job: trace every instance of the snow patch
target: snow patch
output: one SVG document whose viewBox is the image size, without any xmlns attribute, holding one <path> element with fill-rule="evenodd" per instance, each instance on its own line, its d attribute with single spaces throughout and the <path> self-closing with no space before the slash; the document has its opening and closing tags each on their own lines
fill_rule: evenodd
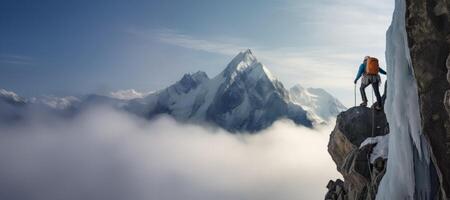
<svg viewBox="0 0 450 200">
<path fill-rule="evenodd" d="M 361 143 L 360 148 L 370 144 L 376 144 L 374 147 L 370 156 L 370 162 L 373 164 L 377 158 L 380 158 L 387 159 L 388 155 L 389 133 L 388 135 L 374 137 L 370 137 L 365 140 Z"/>
</svg>

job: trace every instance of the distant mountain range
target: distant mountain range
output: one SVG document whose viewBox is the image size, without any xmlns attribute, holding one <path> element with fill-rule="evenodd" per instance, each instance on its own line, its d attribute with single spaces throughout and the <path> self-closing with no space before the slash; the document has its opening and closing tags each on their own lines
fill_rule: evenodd
<svg viewBox="0 0 450 200">
<path fill-rule="evenodd" d="M 232 132 L 238 132 L 242 131 L 255 132 L 268 127 L 275 121 L 282 118 L 289 119 L 297 124 L 309 127 L 325 124 L 336 117 L 338 113 L 346 109 L 337 99 L 322 89 L 304 88 L 299 85 L 294 86 L 288 92 L 279 80 L 277 80 L 265 66 L 257 60 L 249 49 L 236 55 L 222 72 L 213 78 L 209 78 L 206 73 L 201 71 L 191 74 L 185 74 L 179 81 L 164 89 L 148 94 L 143 94 L 130 90 L 115 92 L 108 96 L 94 94 L 81 97 L 59 97 L 49 96 L 27 99 L 21 97 L 13 92 L 2 89 L 0 91 L 0 118 L 4 121 L 17 120 L 26 117 L 26 110 L 41 110 L 66 116 L 70 116 L 84 109 L 97 105 L 109 105 L 119 109 L 128 111 L 144 118 L 151 119 L 161 114 L 167 114 L 179 121 L 197 123 L 207 123 L 216 125 Z"/>
</svg>

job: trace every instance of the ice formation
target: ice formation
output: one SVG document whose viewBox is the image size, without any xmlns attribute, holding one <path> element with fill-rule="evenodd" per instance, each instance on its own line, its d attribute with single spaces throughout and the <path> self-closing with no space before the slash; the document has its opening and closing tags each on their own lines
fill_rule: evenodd
<svg viewBox="0 0 450 200">
<path fill-rule="evenodd" d="M 421 123 L 419 109 L 419 103 L 416 80 L 415 80 L 408 46 L 407 35 L 405 27 L 405 20 L 406 4 L 405 0 L 396 0 L 392 23 L 387 32 L 386 54 L 387 68 L 387 75 L 389 82 L 389 86 L 387 90 L 387 98 L 385 109 L 390 128 L 389 145 L 388 144 L 389 151 L 386 174 L 381 181 L 377 195 L 377 200 L 405 199 L 431 199 L 431 187 L 429 171 L 430 163 L 428 145 L 421 132 Z"/>
</svg>

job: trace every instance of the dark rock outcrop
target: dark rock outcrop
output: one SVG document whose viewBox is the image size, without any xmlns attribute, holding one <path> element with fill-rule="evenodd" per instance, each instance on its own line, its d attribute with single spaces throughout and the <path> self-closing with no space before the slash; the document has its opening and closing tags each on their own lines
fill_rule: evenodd
<svg viewBox="0 0 450 200">
<path fill-rule="evenodd" d="M 449 31 L 449 17 L 450 1 L 446 0 L 406 0 L 406 8 L 407 10 L 405 14 L 407 35 L 414 75 L 417 82 L 418 88 L 420 111 L 422 120 L 421 124 L 423 133 L 429 141 L 432 151 L 431 157 L 436 168 L 442 186 L 440 191 L 447 194 L 447 199 L 450 198 L 450 125 L 449 114 L 450 116 L 450 72 L 447 70 L 450 69 L 449 44 L 450 40 Z"/>
<path fill-rule="evenodd" d="M 384 112 L 371 109 L 364 107 L 353 107 L 346 111 L 339 114 L 337 118 L 335 129 L 332 131 L 328 145 L 328 151 L 337 166 L 337 170 L 344 176 L 343 192 L 335 193 L 335 186 L 329 186 L 329 191 L 326 197 L 334 197 L 332 199 L 374 199 L 380 181 L 385 172 L 386 160 L 382 158 L 375 159 L 374 164 L 370 163 L 369 159 L 373 149 L 376 144 L 372 144 L 366 145 L 360 148 L 362 142 L 368 138 L 385 135 L 389 133 L 388 124 Z"/>
<path fill-rule="evenodd" d="M 405 22 L 406 33 L 409 50 L 413 72 L 418 88 L 421 123 L 421 132 L 429 145 L 432 163 L 430 167 L 431 190 L 433 199 L 450 199 L 450 53 L 450 27 L 449 20 L 450 0 L 405 0 L 406 5 Z M 360 125 L 361 121 L 354 120 L 355 126 L 350 121 L 346 121 L 344 117 L 339 116 L 336 127 L 330 137 L 329 151 L 337 165 L 344 178 L 344 188 L 346 196 L 342 199 L 372 199 L 376 193 L 379 182 L 384 173 L 385 164 L 383 159 L 378 159 L 372 166 L 358 165 L 364 158 L 370 150 L 370 145 L 358 149 L 359 139 L 353 135 L 357 132 L 363 132 L 364 127 L 354 127 Z M 419 193 L 415 193 L 415 199 L 425 199 Z M 369 180 L 367 176 L 367 171 L 372 172 Z M 362 121 L 368 117 L 361 116 Z M 379 174 L 374 177 L 374 172 Z M 438 176 L 438 181 L 433 180 Z"/>
<path fill-rule="evenodd" d="M 327 193 L 325 196 L 325 200 L 342 200 L 346 198 L 346 192 L 344 188 L 344 182 L 340 179 L 335 180 L 337 181 L 330 180 L 327 185 L 328 192 Z"/>
</svg>

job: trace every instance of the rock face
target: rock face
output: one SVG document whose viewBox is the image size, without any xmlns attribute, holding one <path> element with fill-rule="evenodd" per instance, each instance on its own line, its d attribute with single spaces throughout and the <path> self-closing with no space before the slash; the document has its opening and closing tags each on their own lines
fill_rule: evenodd
<svg viewBox="0 0 450 200">
<path fill-rule="evenodd" d="M 450 1 L 444 0 L 406 0 L 406 12 L 405 17 L 408 42 L 414 75 L 418 85 L 419 103 L 420 107 L 422 132 L 428 138 L 432 151 L 432 159 L 438 171 L 438 175 L 442 186 L 448 198 L 450 198 L 450 122 L 449 118 L 450 112 L 450 74 L 449 39 L 449 17 Z"/>
<path fill-rule="evenodd" d="M 370 143 L 361 147 L 361 144 L 367 139 L 385 135 L 389 133 L 388 124 L 384 112 L 380 111 L 375 111 L 366 107 L 353 107 L 348 110 L 343 112 L 338 115 L 335 128 L 331 133 L 328 145 L 328 151 L 337 166 L 337 170 L 344 176 L 344 192 L 329 183 L 329 192 L 326 197 L 334 197 L 328 199 L 374 199 L 379 182 L 384 174 L 386 163 L 384 158 L 377 158 L 373 163 L 369 162 L 376 143 Z M 339 191 L 339 194 L 332 191 Z M 338 181 L 331 183 L 339 183 L 339 179 Z"/>
</svg>

